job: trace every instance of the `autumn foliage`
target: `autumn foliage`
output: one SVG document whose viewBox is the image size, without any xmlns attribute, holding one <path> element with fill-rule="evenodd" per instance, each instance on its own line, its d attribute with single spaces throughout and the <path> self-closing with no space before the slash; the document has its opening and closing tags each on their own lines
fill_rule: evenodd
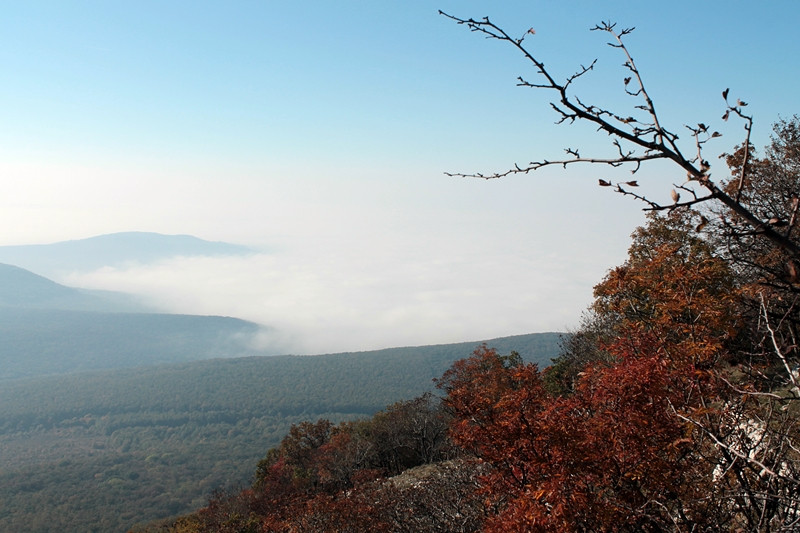
<svg viewBox="0 0 800 533">
<path fill-rule="evenodd" d="M 724 352 L 727 342 L 737 335 L 738 324 L 736 309 L 737 294 L 731 270 L 723 260 L 715 256 L 710 245 L 692 233 L 682 218 L 674 215 L 668 218 L 652 217 L 646 227 L 640 228 L 634 233 L 628 259 L 623 265 L 613 269 L 595 289 L 595 301 L 592 308 L 599 314 L 609 316 L 617 323 L 615 343 L 629 342 L 628 350 L 639 350 L 631 340 L 648 337 L 656 344 L 655 348 L 675 367 L 689 365 L 705 368 L 711 367 Z"/>
<path fill-rule="evenodd" d="M 634 233 L 626 262 L 610 271 L 595 288 L 594 300 L 580 329 L 564 340 L 562 355 L 546 370 L 527 363 L 516 353 L 504 355 L 485 345 L 452 366 L 437 383 L 442 399 L 429 395 L 391 406 L 371 419 L 334 425 L 324 420 L 299 424 L 259 463 L 253 487 L 239 493 L 216 496 L 205 509 L 172 525 L 172 532 L 491 532 L 776 532 L 800 530 L 800 381 L 797 333 L 800 284 L 793 279 L 791 254 L 772 241 L 761 242 L 735 213 L 702 213 L 683 206 L 650 218 Z M 798 119 L 778 126 L 778 137 L 764 158 L 748 154 L 754 169 L 748 180 L 737 180 L 741 150 L 729 157 L 733 175 L 726 190 L 751 206 L 771 207 L 791 230 L 798 209 L 794 194 L 800 189 Z"/>
<path fill-rule="evenodd" d="M 797 524 L 800 489 L 797 472 L 798 411 L 794 402 L 800 394 L 788 363 L 796 360 L 796 349 L 786 337 L 790 319 L 770 327 L 771 310 L 762 304 L 763 315 L 754 322 L 747 310 L 761 280 L 743 280 L 709 242 L 697 235 L 689 223 L 692 214 L 685 211 L 651 219 L 635 232 L 627 261 L 611 271 L 595 289 L 590 336 L 595 348 L 587 351 L 585 343 L 565 343 L 566 351 L 556 363 L 559 383 L 572 383 L 554 394 L 547 373 L 484 346 L 446 373 L 438 385 L 446 392 L 445 402 L 455 413 L 452 435 L 455 442 L 491 468 L 483 477 L 482 492 L 496 510 L 486 519 L 485 532 L 535 531 L 789 531 Z"/>
<path fill-rule="evenodd" d="M 173 532 L 406 532 L 429 531 L 466 532 L 607 532 L 783 531 L 798 518 L 797 454 L 791 442 L 798 435 L 797 408 L 773 358 L 755 342 L 747 310 L 754 285 L 744 283 L 708 241 L 695 234 L 686 212 L 654 217 L 635 232 L 627 261 L 607 274 L 595 289 L 592 331 L 581 343 L 564 342 L 564 352 L 551 369 L 541 370 L 514 353 L 505 356 L 485 345 L 452 366 L 436 384 L 443 394 L 441 402 L 431 394 L 392 406 L 370 419 L 334 425 L 325 420 L 300 423 L 260 462 L 252 489 L 215 497 L 205 509 L 174 524 Z M 568 388 L 553 390 L 550 373 L 556 371 Z"/>
<path fill-rule="evenodd" d="M 541 373 L 531 364 L 502 368 L 503 381 L 487 375 L 486 368 L 497 367 L 498 354 L 485 348 L 476 352 L 464 365 L 445 376 L 442 386 L 448 391 L 448 403 L 458 415 L 453 431 L 454 440 L 494 467 L 484 478 L 483 490 L 500 511 L 487 522 L 487 531 L 601 531 L 606 530 L 661 531 L 669 519 L 655 502 L 669 502 L 674 506 L 696 497 L 693 479 L 700 474 L 687 453 L 693 444 L 683 423 L 672 415 L 672 406 L 685 404 L 690 390 L 699 387 L 693 380 L 673 370 L 659 356 L 633 357 L 623 365 L 587 368 L 576 393 L 568 397 L 551 397 L 543 390 Z M 474 397 L 469 393 L 485 382 L 492 392 Z"/>
<path fill-rule="evenodd" d="M 798 520 L 797 450 L 792 442 L 798 435 L 796 393 L 786 394 L 787 387 L 796 382 L 787 363 L 796 360 L 796 349 L 788 337 L 794 317 L 782 310 L 793 305 L 789 288 L 780 292 L 774 268 L 754 269 L 762 255 L 743 268 L 695 229 L 696 212 L 677 210 L 665 216 L 653 216 L 635 232 L 626 263 L 614 269 L 598 284 L 586 327 L 565 344 L 565 353 L 546 372 L 483 346 L 447 372 L 439 384 L 454 415 L 453 440 L 491 469 L 483 478 L 482 492 L 497 510 L 486 520 L 486 531 L 781 531 Z M 761 315 L 754 317 L 751 310 L 754 293 L 762 296 Z M 762 299 L 766 292 L 783 303 L 769 306 Z"/>
<path fill-rule="evenodd" d="M 619 112 L 576 93 L 578 83 L 593 74 L 596 62 L 581 65 L 566 77 L 557 76 L 531 41 L 535 32 L 509 33 L 486 17 L 477 19 L 441 14 L 487 39 L 498 41 L 520 53 L 532 68 L 517 85 L 547 92 L 558 124 L 589 123 L 610 140 L 609 152 L 589 156 L 575 147 L 565 148 L 565 156 L 509 165 L 505 171 L 448 174 L 489 179 L 525 175 L 547 167 L 597 166 L 610 172 L 624 167 L 634 175 L 657 159 L 669 163 L 676 172 L 668 200 L 653 192 L 640 192 L 638 179 L 600 176 L 599 185 L 643 204 L 653 215 L 635 235 L 627 262 L 611 271 L 595 289 L 595 301 L 578 331 L 564 343 L 564 352 L 544 374 L 483 348 L 445 375 L 441 385 L 455 414 L 453 439 L 491 467 L 482 489 L 495 507 L 485 526 L 488 531 L 800 531 L 800 428 L 798 422 L 800 394 L 800 240 L 800 119 L 781 120 L 763 156 L 749 142 L 754 123 L 745 102 L 722 90 L 725 107 L 721 120 L 741 123 L 745 140 L 725 159 L 731 171 L 729 180 L 716 169 L 715 157 L 706 155 L 709 143 L 722 135 L 702 122 L 685 125 L 689 147 L 659 114 L 626 42 L 633 30 L 605 21 L 591 29 L 605 35 L 622 60 L 621 86 L 633 104 Z"/>
</svg>

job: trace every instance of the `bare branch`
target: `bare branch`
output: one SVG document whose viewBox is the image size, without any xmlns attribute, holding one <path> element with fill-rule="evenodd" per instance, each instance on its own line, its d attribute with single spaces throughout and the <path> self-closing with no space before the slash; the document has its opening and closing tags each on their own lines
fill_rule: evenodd
<svg viewBox="0 0 800 533">
<path fill-rule="evenodd" d="M 649 120 L 643 121 L 627 114 L 619 114 L 599 106 L 587 103 L 567 92 L 573 83 L 595 68 L 596 59 L 559 83 L 542 62 L 525 46 L 524 38 L 513 38 L 486 17 L 480 20 L 459 18 L 440 11 L 442 15 L 488 38 L 509 43 L 533 64 L 542 81 L 535 82 L 518 77 L 518 86 L 549 90 L 555 92 L 555 101 L 551 101 L 551 107 L 558 115 L 557 124 L 584 121 L 594 124 L 598 130 L 608 134 L 617 150 L 617 155 L 610 157 L 577 156 L 577 150 L 568 153 L 576 157 L 568 160 L 541 161 L 522 166 L 516 164 L 509 170 L 487 174 L 479 173 L 445 173 L 449 176 L 474 177 L 488 179 L 505 177 L 514 174 L 524 174 L 549 166 L 558 165 L 565 168 L 570 164 L 581 162 L 606 165 L 614 167 L 632 163 L 634 173 L 647 161 L 665 159 L 673 162 L 693 181 L 705 188 L 708 194 L 701 196 L 694 194 L 693 200 L 664 207 L 640 195 L 631 195 L 648 205 L 648 210 L 691 206 L 710 201 L 718 201 L 739 216 L 757 232 L 796 259 L 800 259 L 800 246 L 743 205 L 740 200 L 748 169 L 748 150 L 746 150 L 736 194 L 732 197 L 710 178 L 710 165 L 702 155 L 702 149 L 707 140 L 721 136 L 718 132 L 709 133 L 709 128 L 701 123 L 689 129 L 693 132 L 697 154 L 691 159 L 684 157 L 678 145 L 678 136 L 665 128 L 661 121 L 638 68 L 623 40 L 634 28 L 617 29 L 615 24 L 605 21 L 591 30 L 607 32 L 612 38 L 611 46 L 621 51 L 625 58 L 623 66 L 632 74 L 624 79 L 624 90 L 627 94 L 641 99 L 642 103 L 633 107 L 647 113 Z M 744 121 L 745 145 L 748 149 L 753 119 L 741 110 L 748 104 L 738 99 L 735 104 L 728 103 L 728 89 L 723 94 L 727 107 L 722 119 L 726 120 L 733 114 Z M 623 141 L 641 152 L 622 149 Z M 635 80 L 636 90 L 627 88 Z"/>
<path fill-rule="evenodd" d="M 792 391 L 796 396 L 799 392 L 797 379 L 779 345 L 775 335 L 775 331 L 771 326 L 765 302 L 764 301 L 763 293 L 759 293 L 761 309 L 764 326 L 767 330 L 775 352 L 783 365 L 789 379 L 793 387 Z"/>
<path fill-rule="evenodd" d="M 714 442 L 717 446 L 726 450 L 726 452 L 748 463 L 756 466 L 771 477 L 778 478 L 800 485 L 800 480 L 794 478 L 781 473 L 753 457 L 740 451 L 733 446 L 719 438 L 716 432 L 696 420 L 681 414 L 672 407 L 673 413 L 680 419 L 695 426 L 699 429 Z"/>
</svg>

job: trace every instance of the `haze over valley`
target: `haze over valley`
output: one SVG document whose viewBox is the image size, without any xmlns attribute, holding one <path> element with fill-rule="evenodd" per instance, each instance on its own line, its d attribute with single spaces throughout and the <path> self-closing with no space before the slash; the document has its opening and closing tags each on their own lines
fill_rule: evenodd
<svg viewBox="0 0 800 533">
<path fill-rule="evenodd" d="M 507 319 L 513 307 L 540 301 L 545 306 L 545 294 L 533 293 L 510 300 L 487 301 L 480 296 L 488 289 L 513 292 L 508 278 L 487 279 L 479 273 L 492 265 L 498 258 L 474 256 L 468 261 L 410 263 L 385 257 L 379 265 L 366 253 L 361 271 L 342 267 L 346 250 L 319 257 L 320 250 L 288 252 L 280 247 L 256 246 L 207 241 L 193 236 L 134 232 L 126 232 L 47 244 L 0 246 L 0 262 L 15 265 L 95 297 L 105 290 L 104 300 L 117 311 L 144 310 L 151 312 L 235 317 L 262 326 L 249 344 L 256 353 L 316 354 L 457 341 L 538 331 L 563 330 L 566 324 L 555 311 L 552 318 L 533 325 L 520 306 L 517 319 Z M 547 304 L 552 311 L 559 308 L 558 298 L 550 297 Z M 72 310 L 87 309 L 85 303 L 72 302 Z M 410 288 L 404 280 L 410 278 L 415 280 Z"/>
<path fill-rule="evenodd" d="M 137 524 L 189 512 L 203 505 L 214 490 L 235 488 L 249 484 L 255 464 L 286 435 L 292 424 L 323 417 L 335 422 L 368 417 L 386 406 L 432 390 L 433 382 L 456 360 L 475 348 L 481 341 L 307 357 L 284 355 L 269 327 L 232 317 L 158 313 L 146 296 L 68 287 L 22 268 L 0 262 L 0 450 L 0 531 L 38 532 L 124 531 Z M 214 252 L 251 256 L 252 250 L 180 236 L 125 234 L 44 247 L 12 249 L 23 265 L 58 276 L 58 268 L 69 265 L 69 277 L 82 268 L 102 270 L 119 265 L 154 265 L 179 253 L 186 259 L 214 259 Z M 520 351 L 527 360 L 546 365 L 558 352 L 559 334 L 547 333 L 488 340 L 494 347 Z M 138 256 L 129 245 L 133 240 L 146 251 Z M 8 249 L 0 249 L 2 260 L 14 260 Z"/>
<path fill-rule="evenodd" d="M 220 308 L 202 300 L 212 294 L 192 268 L 263 260 L 271 254 L 248 247 L 184 236 L 131 232 L 45 245 L 0 247 L 0 439 L 0 530 L 46 532 L 120 531 L 148 521 L 188 512 L 202 506 L 214 490 L 247 485 L 258 460 L 284 437 L 294 423 L 323 417 L 336 422 L 368 417 L 388 405 L 432 390 L 434 382 L 453 362 L 482 343 L 478 341 L 399 348 L 309 357 L 291 356 L 301 344 L 285 342 L 289 336 L 269 325 L 212 313 L 171 313 L 167 311 Z M 559 334 L 543 333 L 488 340 L 493 346 L 521 352 L 527 360 L 546 365 L 558 353 Z M 236 279 L 236 271 L 215 271 L 225 286 L 243 287 L 254 279 Z M 90 280 L 107 279 L 104 289 L 76 288 L 68 280 Z M 139 275 L 135 283 L 124 283 L 127 275 Z M 175 286 L 168 291 L 164 279 L 174 280 Z"/>
</svg>

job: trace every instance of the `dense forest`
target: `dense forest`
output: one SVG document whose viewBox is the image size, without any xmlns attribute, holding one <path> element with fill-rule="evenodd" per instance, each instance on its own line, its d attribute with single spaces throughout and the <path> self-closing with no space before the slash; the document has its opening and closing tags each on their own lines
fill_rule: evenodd
<svg viewBox="0 0 800 533">
<path fill-rule="evenodd" d="M 285 356 L 221 359 L 5 381 L 0 391 L 0 531 L 51 532 L 123 531 L 137 523 L 184 513 L 203 506 L 215 490 L 228 490 L 250 484 L 257 462 L 289 432 L 292 425 L 326 418 L 334 423 L 367 418 L 390 404 L 434 390 L 432 379 L 441 375 L 453 362 L 472 350 L 479 342 L 389 349 L 380 351 L 314 356 Z M 508 350 L 517 347 L 527 360 L 545 365 L 558 354 L 558 333 L 515 336 L 487 341 Z"/>
<path fill-rule="evenodd" d="M 127 368 L 213 358 L 273 354 L 269 349 L 257 350 L 251 346 L 254 336 L 267 330 L 254 323 L 229 317 L 142 313 L 99 312 L 52 309 L 24 309 L 0 306 L 0 335 L 4 341 L 0 348 L 0 381 L 82 372 L 104 369 Z"/>
</svg>

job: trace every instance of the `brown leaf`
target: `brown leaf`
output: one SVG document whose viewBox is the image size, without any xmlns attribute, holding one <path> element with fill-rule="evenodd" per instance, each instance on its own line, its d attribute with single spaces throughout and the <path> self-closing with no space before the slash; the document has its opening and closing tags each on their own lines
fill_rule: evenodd
<svg viewBox="0 0 800 533">
<path fill-rule="evenodd" d="M 800 279 L 800 273 L 797 265 L 793 260 L 788 261 L 786 266 L 788 275 L 788 281 L 792 283 L 797 283 Z"/>
<path fill-rule="evenodd" d="M 603 179 L 598 179 L 598 184 L 601 186 L 608 187 L 606 186 L 611 186 L 611 184 L 610 182 Z"/>
<path fill-rule="evenodd" d="M 690 444 L 694 441 L 688 438 L 680 438 L 673 441 L 670 445 L 670 447 L 676 448 L 679 446 L 683 444 Z"/>
</svg>

